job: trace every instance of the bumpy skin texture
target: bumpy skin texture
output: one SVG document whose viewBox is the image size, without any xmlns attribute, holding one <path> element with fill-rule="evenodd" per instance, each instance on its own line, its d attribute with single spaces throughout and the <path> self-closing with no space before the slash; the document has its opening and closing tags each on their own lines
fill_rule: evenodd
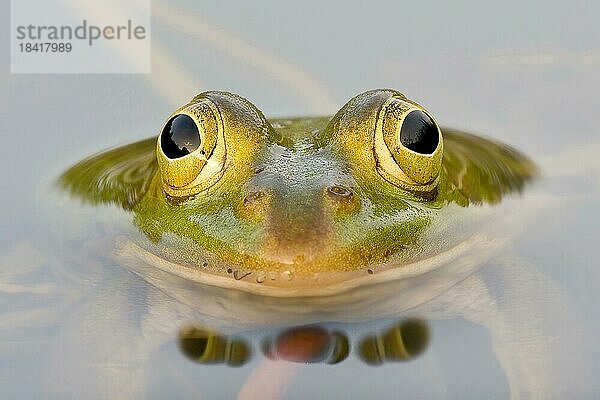
<svg viewBox="0 0 600 400">
<path fill-rule="evenodd" d="M 445 210 L 451 205 L 454 214 L 458 204 L 467 213 L 467 207 L 498 203 L 506 193 L 519 191 L 536 173 L 535 167 L 525 156 L 506 145 L 442 127 L 443 153 L 440 170 L 433 189 L 422 194 L 391 183 L 378 169 L 378 159 L 374 146 L 375 131 L 382 106 L 393 97 L 407 99 L 398 92 L 386 89 L 366 92 L 353 98 L 332 118 L 303 118 L 268 120 L 248 101 L 236 95 L 223 92 L 205 92 L 195 97 L 189 104 L 208 100 L 218 111 L 222 125 L 223 138 L 216 143 L 215 150 L 222 146 L 222 166 L 218 178 L 194 195 L 178 197 L 166 194 L 156 159 L 156 137 L 105 152 L 83 161 L 68 170 L 61 178 L 61 184 L 75 195 L 91 203 L 113 203 L 133 212 L 135 224 L 156 247 L 152 251 L 176 262 L 225 276 L 237 269 L 257 274 L 287 271 L 296 275 L 309 276 L 325 272 L 362 270 L 371 274 L 373 265 L 401 265 L 426 253 L 419 239 L 431 229 L 433 221 L 446 218 Z"/>
</svg>

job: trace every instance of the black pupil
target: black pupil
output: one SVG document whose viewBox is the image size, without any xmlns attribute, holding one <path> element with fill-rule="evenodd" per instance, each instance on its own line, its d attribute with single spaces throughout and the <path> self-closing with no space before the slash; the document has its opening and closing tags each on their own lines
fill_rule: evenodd
<svg viewBox="0 0 600 400">
<path fill-rule="evenodd" d="M 183 114 L 175 116 L 168 121 L 163 130 L 161 136 L 161 146 L 165 155 L 171 159 L 179 158 L 188 155 L 197 149 L 200 145 L 200 135 L 196 124 L 192 118 Z"/>
<path fill-rule="evenodd" d="M 430 154 L 434 152 L 437 147 L 439 139 L 438 130 L 436 125 L 430 116 L 424 112 L 419 110 L 415 110 L 410 112 L 406 117 L 403 122 L 400 134 L 400 142 L 407 148 L 418 153 L 425 154 Z"/>
</svg>

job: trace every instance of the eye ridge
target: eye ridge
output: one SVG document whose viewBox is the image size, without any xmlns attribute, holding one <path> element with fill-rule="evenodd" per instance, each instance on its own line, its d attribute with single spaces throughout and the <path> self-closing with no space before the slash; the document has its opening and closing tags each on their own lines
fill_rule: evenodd
<svg viewBox="0 0 600 400">
<path fill-rule="evenodd" d="M 437 127 L 432 118 L 426 113 L 420 110 L 412 110 L 404 119 L 400 133 L 400 141 L 404 147 L 421 154 L 432 154 L 438 146 L 439 138 Z"/>
<path fill-rule="evenodd" d="M 195 122 L 190 116 L 183 114 L 179 114 L 172 117 L 165 125 L 161 134 L 161 147 L 165 155 L 171 159 L 175 159 L 183 157 L 197 150 L 200 146 L 201 140 L 198 128 Z"/>
</svg>

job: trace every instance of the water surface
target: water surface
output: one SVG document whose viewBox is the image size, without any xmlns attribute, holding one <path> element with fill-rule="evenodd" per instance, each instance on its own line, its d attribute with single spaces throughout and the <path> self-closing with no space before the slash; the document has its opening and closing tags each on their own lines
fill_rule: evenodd
<svg viewBox="0 0 600 400">
<path fill-rule="evenodd" d="M 549 362 L 560 380 L 542 389 L 552 398 L 587 398 L 598 391 L 597 343 L 600 276 L 596 268 L 598 231 L 600 123 L 597 117 L 600 55 L 597 5 L 541 2 L 485 5 L 463 2 L 446 5 L 378 3 L 378 7 L 308 1 L 292 5 L 274 1 L 233 5 L 216 2 L 171 1 L 157 3 L 151 33 L 156 56 L 162 49 L 186 74 L 170 74 L 155 64 L 152 75 L 16 75 L 8 73 L 8 62 L 2 63 L 1 123 L 4 144 L 0 150 L 4 175 L 0 223 L 0 398 L 97 398 L 113 395 L 155 398 L 234 398 L 257 388 L 268 390 L 274 382 L 260 380 L 272 366 L 263 348 L 291 326 L 250 324 L 213 333 L 225 341 L 237 341 L 250 350 L 240 366 L 192 361 L 181 350 L 181 334 L 188 326 L 205 327 L 207 320 L 181 311 L 177 300 L 103 256 L 116 230 L 127 227 L 129 219 L 117 210 L 86 208 L 57 194 L 52 184 L 62 170 L 98 150 L 153 136 L 173 109 L 204 89 L 230 90 L 249 99 L 269 116 L 328 115 L 357 93 L 375 87 L 394 87 L 426 106 L 441 124 L 487 135 L 511 144 L 527 153 L 541 166 L 542 178 L 525 192 L 527 214 L 505 252 L 482 267 L 483 283 L 499 307 L 522 311 L 521 318 L 538 318 L 554 335 L 540 339 L 540 332 L 523 332 L 522 342 L 530 344 L 533 370 L 509 371 L 493 349 L 495 335 L 479 323 L 484 317 L 472 309 L 469 320 L 442 308 L 421 307 L 362 322 L 319 321 L 326 350 L 309 364 L 278 363 L 285 398 L 395 398 L 509 398 L 512 375 L 521 374 L 538 380 Z M 383 336 L 408 318 L 420 318 L 429 337 L 418 356 L 371 365 L 358 350 L 369 337 Z M 336 364 L 328 364 L 334 332 L 348 339 L 350 353 Z M 142 331 L 172 330 L 169 340 L 157 341 Z M 197 24 L 175 24 L 182 13 Z M 522 324 L 493 317 L 498 324 Z M 540 343 L 551 349 L 542 358 Z M 0 47 L 8 55 L 8 39 Z M 545 312 L 530 316 L 530 308 Z M 111 373 L 94 375 L 98 368 Z M 508 261 L 511 273 L 503 276 Z M 506 281 L 516 283 L 507 291 Z M 146 352 L 148 361 L 137 356 Z"/>
</svg>

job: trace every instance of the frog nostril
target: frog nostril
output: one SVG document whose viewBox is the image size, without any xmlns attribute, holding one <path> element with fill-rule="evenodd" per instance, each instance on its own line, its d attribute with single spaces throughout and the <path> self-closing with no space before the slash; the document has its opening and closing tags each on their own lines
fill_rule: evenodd
<svg viewBox="0 0 600 400">
<path fill-rule="evenodd" d="M 333 206 L 334 214 L 337 218 L 353 215 L 359 212 L 361 206 L 361 202 L 358 196 L 354 196 L 354 190 L 350 187 L 339 185 L 333 185 L 326 188 L 326 197 L 329 199 L 328 203 Z"/>
<path fill-rule="evenodd" d="M 247 192 L 247 193 L 239 205 L 237 209 L 239 216 L 250 221 L 257 223 L 263 220 L 268 213 L 271 200 L 271 196 L 268 191 L 256 190 L 257 191 Z"/>
<path fill-rule="evenodd" d="M 353 193 L 349 188 L 343 186 L 335 185 L 334 185 L 327 188 L 327 192 L 330 197 L 334 199 L 340 199 L 352 197 Z"/>
<path fill-rule="evenodd" d="M 247 195 L 244 199 L 244 204 L 252 204 L 259 200 L 265 196 L 265 193 L 261 191 L 256 191 Z"/>
</svg>

